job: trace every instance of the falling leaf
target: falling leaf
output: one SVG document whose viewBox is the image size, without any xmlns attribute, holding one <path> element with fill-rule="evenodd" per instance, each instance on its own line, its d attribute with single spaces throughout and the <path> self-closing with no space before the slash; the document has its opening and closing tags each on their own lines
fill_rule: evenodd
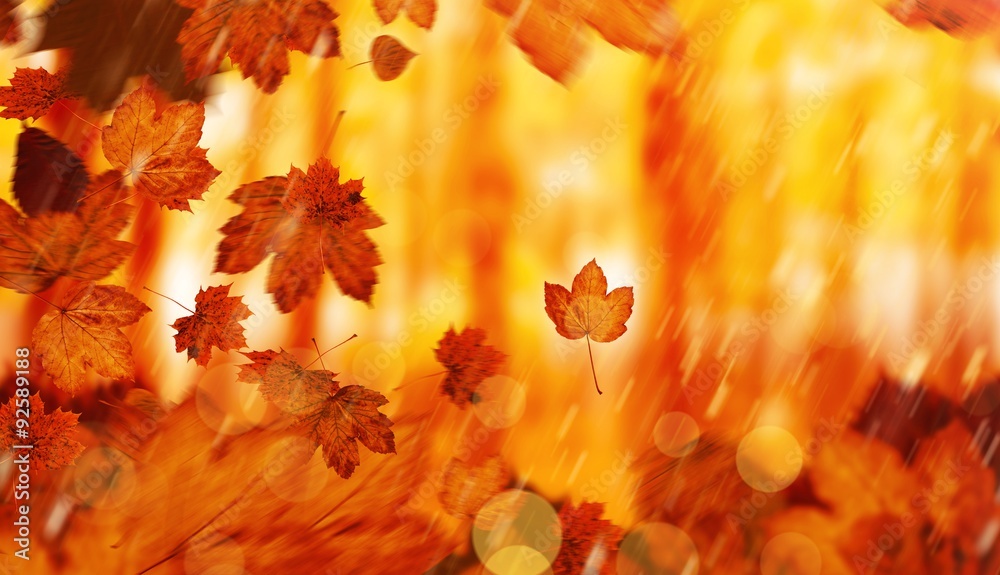
<svg viewBox="0 0 1000 575">
<path fill-rule="evenodd" d="M 361 462 L 357 446 L 358 441 L 373 452 L 382 454 L 395 453 L 394 435 L 391 429 L 392 421 L 377 409 L 389 401 L 381 394 L 358 385 L 352 385 L 340 388 L 331 371 L 304 369 L 290 353 L 267 350 L 262 352 L 254 351 L 243 354 L 254 363 L 241 365 L 238 380 L 250 384 L 259 384 L 259 390 L 263 397 L 276 405 L 292 417 L 299 432 L 322 448 L 327 467 L 333 468 L 343 478 L 349 478 Z"/>
<path fill-rule="evenodd" d="M 379 17 L 383 23 L 387 24 L 394 21 L 404 4 L 406 0 L 374 0 L 373 4 Z"/>
<path fill-rule="evenodd" d="M 111 124 L 102 130 L 102 142 L 104 154 L 113 167 L 130 175 L 137 191 L 167 208 L 191 212 L 189 200 L 199 199 L 219 172 L 206 160 L 206 151 L 198 146 L 205 118 L 204 105 L 187 103 L 173 105 L 158 113 L 152 89 L 141 87 L 125 97 L 114 113 Z"/>
<path fill-rule="evenodd" d="M 377 249 L 363 231 L 384 225 L 383 220 L 366 204 L 361 194 L 363 187 L 361 179 L 339 183 L 340 171 L 325 158 L 321 158 L 304 173 L 293 166 L 287 177 L 273 177 L 241 186 L 229 198 L 244 207 L 244 211 L 227 222 L 221 230 L 225 236 L 218 249 L 215 271 L 230 274 L 246 272 L 258 265 L 270 252 L 275 254 L 268 277 L 267 291 L 273 294 L 280 310 L 285 313 L 291 312 L 306 298 L 315 297 L 326 268 L 330 271 L 341 290 L 349 296 L 369 303 L 378 277 L 373 267 L 383 263 Z"/>
<path fill-rule="evenodd" d="M 4 0 L 0 9 L 0 33 L 3 34 L 1 42 L 7 45 L 17 43 L 21 38 L 21 33 L 19 29 L 19 23 L 16 18 L 14 12 L 17 6 L 14 0 Z"/>
<path fill-rule="evenodd" d="M 115 239 L 128 224 L 134 208 L 119 200 L 121 175 L 111 170 L 97 177 L 85 191 L 85 198 L 74 213 L 64 212 L 49 212 L 34 218 L 24 218 L 8 203 L 0 201 L 0 284 L 22 292 L 38 292 L 50 287 L 60 276 L 79 280 L 98 280 L 108 275 L 124 261 L 136 249 L 133 244 Z"/>
<path fill-rule="evenodd" d="M 55 385 L 73 395 L 83 386 L 88 367 L 104 377 L 129 381 L 133 380 L 134 368 L 131 343 L 119 328 L 134 324 L 151 309 L 120 286 L 99 286 L 90 281 L 75 286 L 66 293 L 57 309 L 46 313 L 39 321 L 32 333 L 33 350 L 41 357 L 44 370 L 53 377 Z"/>
<path fill-rule="evenodd" d="M 595 386 L 600 394 L 589 341 L 606 342 L 614 341 L 628 330 L 625 325 L 631 314 L 634 300 L 632 287 L 619 287 L 607 294 L 607 280 L 601 268 L 596 264 L 596 260 L 591 260 L 574 279 L 571 292 L 561 285 L 545 283 L 545 295 L 546 313 L 555 324 L 557 332 L 563 337 L 573 340 L 586 337 L 594 376 Z"/>
<path fill-rule="evenodd" d="M 435 21 L 437 10 L 437 0 L 408 0 L 406 7 L 408 17 L 417 25 L 428 30 L 432 28 Z"/>
<path fill-rule="evenodd" d="M 669 5 L 655 2 L 642 2 L 635 0 L 611 0 L 600 2 L 592 0 L 485 0 L 487 7 L 510 19 L 509 33 L 514 41 L 530 58 L 534 67 L 563 84 L 577 73 L 587 52 L 587 26 L 594 28 L 610 43 L 618 47 L 648 54 L 656 58 L 664 54 L 674 45 L 680 30 L 679 21 Z"/>
<path fill-rule="evenodd" d="M 242 296 L 228 296 L 231 284 L 200 289 L 195 299 L 196 303 L 194 315 L 178 318 L 171 327 L 175 328 L 178 332 L 174 337 L 176 341 L 176 351 L 187 349 L 188 359 L 194 359 L 199 366 L 207 366 L 212 356 L 212 346 L 224 351 L 246 347 L 244 328 L 238 322 L 250 318 L 252 314 L 247 305 L 242 302 Z"/>
<path fill-rule="evenodd" d="M 47 414 L 40 394 L 36 393 L 29 397 L 12 396 L 0 409 L 0 452 L 5 452 L 11 449 L 13 445 L 31 445 L 32 449 L 20 449 L 15 451 L 14 456 L 15 464 L 19 456 L 27 455 L 30 460 L 30 468 L 54 470 L 73 464 L 75 460 L 84 450 L 84 446 L 73 438 L 79 415 L 71 412 L 65 412 L 58 408 Z M 18 426 L 17 419 L 27 419 L 29 425 L 25 429 L 28 435 L 25 439 L 17 436 Z"/>
<path fill-rule="evenodd" d="M 577 508 L 568 502 L 562 506 L 558 515 L 562 531 L 562 541 L 552 568 L 553 575 L 577 575 L 583 573 L 595 575 L 611 575 L 615 573 L 614 563 L 610 556 L 616 552 L 624 534 L 623 530 L 609 521 L 601 518 L 604 513 L 604 503 L 582 502 Z"/>
<path fill-rule="evenodd" d="M 0 112 L 0 117 L 26 120 L 30 118 L 39 118 L 48 113 L 52 105 L 59 99 L 79 96 L 67 87 L 68 68 L 64 68 L 53 75 L 43 68 L 16 68 L 10 86 L 0 87 L 0 105 L 7 108 Z"/>
<path fill-rule="evenodd" d="M 886 7 L 890 14 L 906 26 L 915 27 L 930 24 L 954 37 L 962 39 L 972 39 L 995 30 L 1000 22 L 1000 5 L 991 0 L 893 0 Z"/>
<path fill-rule="evenodd" d="M 436 359 L 446 368 L 448 373 L 442 387 L 442 393 L 450 397 L 455 404 L 462 408 L 471 403 L 475 403 L 475 394 L 480 383 L 487 378 L 496 374 L 499 367 L 505 362 L 506 355 L 491 346 L 482 344 L 486 339 L 486 330 L 467 327 L 460 333 L 455 332 L 454 328 L 450 328 L 438 343 L 439 347 L 434 350 Z"/>
<path fill-rule="evenodd" d="M 81 159 L 59 141 L 37 128 L 27 127 L 18 135 L 16 168 L 13 179 L 13 190 L 19 206 L 26 215 L 35 217 L 48 212 L 71 212 L 77 209 L 78 201 L 89 182 L 89 177 Z"/>
<path fill-rule="evenodd" d="M 288 54 L 291 49 L 326 58 L 339 56 L 339 29 L 331 22 L 339 15 L 322 0 L 263 0 L 259 2 L 245 2 L 237 0 L 178 0 L 179 4 L 195 10 L 178 34 L 177 39 L 181 44 L 187 78 L 191 80 L 216 72 L 226 54 L 240 69 L 244 78 L 252 77 L 265 93 L 274 93 L 290 70 Z"/>
<path fill-rule="evenodd" d="M 937 392 L 922 385 L 906 386 L 882 376 L 852 423 L 852 428 L 871 438 L 877 439 L 894 448 L 907 464 L 921 441 L 931 436 L 951 422 L 955 407 L 951 401 Z"/>
<path fill-rule="evenodd" d="M 376 38 L 372 43 L 370 55 L 376 75 L 381 81 L 390 81 L 398 77 L 405 69 L 410 61 L 416 54 L 405 47 L 394 37 L 383 35 Z"/>
<path fill-rule="evenodd" d="M 168 0 L 61 0 L 49 3 L 48 9 L 36 19 L 45 28 L 40 44 L 31 50 L 38 52 L 65 48 L 70 54 L 70 67 L 67 82 L 69 88 L 83 95 L 94 109 L 108 110 L 125 90 L 130 77 L 148 76 L 174 100 L 204 100 L 202 82 L 187 83 L 181 59 L 181 47 L 176 41 L 177 34 L 192 11 Z"/>
<path fill-rule="evenodd" d="M 478 465 L 473 465 L 453 457 L 445 467 L 438 496 L 442 506 L 449 514 L 459 518 L 475 517 L 483 505 L 507 486 L 510 479 L 509 472 L 501 457 L 493 456 Z"/>
<path fill-rule="evenodd" d="M 410 20 L 422 28 L 431 29 L 434 23 L 437 10 L 437 0 L 374 0 L 373 4 L 377 14 L 384 24 L 392 23 L 401 11 L 405 10 Z"/>
</svg>

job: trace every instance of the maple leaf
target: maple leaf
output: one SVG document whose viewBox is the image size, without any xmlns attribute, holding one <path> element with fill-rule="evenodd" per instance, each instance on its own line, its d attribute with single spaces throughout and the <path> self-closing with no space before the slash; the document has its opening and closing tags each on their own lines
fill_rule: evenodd
<svg viewBox="0 0 1000 575">
<path fill-rule="evenodd" d="M 39 321 L 31 334 L 35 351 L 41 358 L 43 367 L 57 386 L 73 395 L 84 385 L 88 367 L 108 378 L 131 381 L 135 375 L 131 344 L 119 328 L 134 324 L 151 309 L 120 286 L 99 286 L 91 282 L 77 284 L 66 293 L 56 310 L 46 313 Z"/>
<path fill-rule="evenodd" d="M 483 505 L 507 486 L 510 479 L 510 475 L 501 457 L 495 455 L 478 465 L 472 465 L 453 457 L 445 466 L 438 495 L 442 507 L 453 516 L 463 518 L 476 516 Z"/>
<path fill-rule="evenodd" d="M 528 55 L 536 68 L 559 82 L 564 83 L 577 72 L 587 51 L 586 29 L 588 25 L 596 30 L 610 43 L 618 47 L 659 57 L 672 48 L 680 30 L 679 21 L 670 6 L 664 3 L 629 0 L 611 0 L 599 2 L 592 0 L 484 0 L 488 8 L 510 19 L 509 33 L 518 47 Z"/>
<path fill-rule="evenodd" d="M 147 75 L 174 100 L 204 100 L 203 82 L 187 83 L 181 59 L 181 47 L 176 41 L 177 34 L 192 11 L 169 0 L 62 0 L 52 3 L 38 19 L 44 27 L 44 34 L 39 45 L 31 49 L 37 52 L 66 48 L 71 54 L 67 85 L 75 92 L 81 93 L 95 110 L 108 110 L 120 96 L 130 78 Z"/>
<path fill-rule="evenodd" d="M 18 22 L 15 16 L 14 11 L 17 6 L 14 0 L 6 0 L 2 2 L 2 8 L 0 8 L 0 32 L 4 36 L 0 39 L 0 43 L 7 45 L 17 43 L 21 38 L 21 33 L 18 26 Z"/>
<path fill-rule="evenodd" d="M 370 57 L 377 76 L 381 81 L 390 81 L 402 74 L 411 59 L 416 55 L 395 38 L 387 35 L 377 36 L 372 43 Z"/>
<path fill-rule="evenodd" d="M 211 358 L 213 346 L 222 351 L 246 347 L 243 327 L 238 322 L 249 318 L 252 314 L 247 305 L 242 302 L 242 296 L 228 297 L 231 284 L 200 289 L 195 299 L 196 305 L 193 315 L 180 318 L 171 325 L 179 332 L 175 336 L 177 353 L 187 348 L 189 360 L 194 359 L 199 366 L 207 366 Z"/>
<path fill-rule="evenodd" d="M 558 515 L 562 531 L 562 541 L 552 568 L 553 575 L 576 575 L 583 573 L 598 575 L 612 575 L 615 571 L 613 562 L 608 559 L 609 555 L 617 550 L 618 546 L 624 535 L 624 531 L 609 521 L 601 518 L 604 512 L 604 503 L 583 502 L 576 508 L 569 502 L 562 506 Z"/>
<path fill-rule="evenodd" d="M 158 115 L 153 90 L 141 86 L 125 97 L 114 113 L 111 124 L 102 129 L 102 145 L 105 156 L 113 167 L 130 175 L 137 191 L 167 208 L 190 211 L 189 200 L 200 199 L 214 178 L 220 174 L 207 160 L 206 151 L 198 146 L 205 117 L 203 104 L 184 103 L 172 105 Z"/>
<path fill-rule="evenodd" d="M 326 58 L 340 55 L 338 28 L 331 22 L 339 15 L 322 0 L 178 0 L 179 4 L 195 10 L 178 33 L 177 40 L 181 43 L 187 79 L 196 79 L 216 71 L 227 53 L 234 64 L 240 68 L 244 78 L 252 77 L 265 93 L 274 93 L 289 72 L 288 51 L 295 50 Z"/>
<path fill-rule="evenodd" d="M 892 16 L 908 27 L 918 27 L 929 24 L 958 39 L 972 39 L 996 29 L 1000 21 L 1000 5 L 993 1 L 973 0 L 894 0 L 885 7 Z"/>
<path fill-rule="evenodd" d="M 340 171 L 325 158 L 321 158 L 304 173 L 293 166 L 287 177 L 273 177 L 241 186 L 229 198 L 244 207 L 244 211 L 230 219 L 221 229 L 225 237 L 218 247 L 215 271 L 230 274 L 246 272 L 255 267 L 270 253 L 276 254 L 268 277 L 267 291 L 273 294 L 280 310 L 285 313 L 292 311 L 307 297 L 314 297 L 319 289 L 324 269 L 329 269 L 341 290 L 350 297 L 369 303 L 377 277 L 374 267 L 382 263 L 377 248 L 363 231 L 381 226 L 385 222 L 364 202 L 362 180 L 355 180 L 339 183 Z"/>
<path fill-rule="evenodd" d="M 75 430 L 79 415 L 71 412 L 63 412 L 59 407 L 46 415 L 41 396 L 37 393 L 28 398 L 13 396 L 0 407 L 0 451 L 8 451 L 15 445 L 31 445 L 32 449 L 20 450 L 20 454 L 27 454 L 31 462 L 30 468 L 54 470 L 73 464 L 75 460 L 84 450 L 84 446 L 71 437 Z M 19 428 L 16 423 L 18 419 L 25 419 L 22 414 L 26 412 L 28 438 L 18 438 L 16 434 Z"/>
<path fill-rule="evenodd" d="M 388 24 L 396 18 L 400 11 L 405 10 L 410 20 L 422 28 L 429 29 L 433 26 L 437 10 L 437 0 L 374 0 L 375 11 L 384 24 Z"/>
<path fill-rule="evenodd" d="M 381 394 L 358 385 L 351 385 L 341 388 L 334 378 L 337 374 L 324 370 L 309 370 L 301 366 L 293 356 L 285 351 L 266 350 L 262 352 L 254 351 L 243 354 L 254 363 L 241 365 L 237 380 L 252 384 L 258 384 L 261 395 L 290 415 L 296 423 L 296 430 L 322 448 L 327 467 L 332 468 L 343 478 L 348 479 L 361 462 L 357 446 L 358 441 L 373 452 L 382 454 L 395 453 L 394 435 L 390 428 L 393 423 L 377 409 L 389 401 Z"/>
<path fill-rule="evenodd" d="M 467 327 L 460 333 L 455 332 L 454 328 L 450 328 L 438 343 L 439 347 L 434 350 L 436 359 L 446 368 L 448 373 L 443 384 L 442 393 L 450 397 L 455 404 L 464 409 L 467 404 L 476 402 L 475 394 L 478 386 L 483 380 L 496 374 L 499 367 L 505 361 L 506 355 L 492 347 L 483 344 L 486 338 L 486 330 Z"/>
<path fill-rule="evenodd" d="M 563 337 L 573 340 L 586 337 L 591 361 L 592 370 L 598 393 L 602 393 L 598 385 L 590 345 L 591 339 L 598 342 L 609 342 L 615 340 L 627 331 L 625 324 L 631 315 L 634 299 L 632 287 L 619 287 L 607 294 L 607 280 L 601 268 L 596 264 L 596 260 L 590 260 L 575 277 L 572 286 L 572 292 L 560 285 L 545 282 L 545 310 L 549 317 L 555 324 L 557 332 Z"/>
<path fill-rule="evenodd" d="M 0 106 L 7 108 L 0 112 L 0 117 L 24 120 L 41 117 L 48 113 L 52 105 L 59 99 L 79 97 L 79 95 L 67 87 L 68 68 L 62 68 L 54 75 L 43 68 L 16 68 L 10 86 L 0 87 Z"/>
<path fill-rule="evenodd" d="M 33 218 L 24 218 L 8 203 L 0 201 L 0 284 L 9 285 L 21 292 L 38 292 L 50 287 L 60 276 L 80 280 L 98 280 L 108 275 L 124 261 L 136 248 L 133 244 L 113 239 L 128 225 L 134 207 L 116 200 L 121 191 L 120 182 L 122 178 L 117 172 L 109 171 L 97 177 L 86 190 L 87 196 L 75 212 L 49 212 Z"/>
<path fill-rule="evenodd" d="M 70 212 L 76 211 L 81 194 L 90 182 L 83 161 L 58 140 L 38 128 L 26 127 L 18 137 L 16 167 L 13 179 L 13 191 L 21 210 L 29 216 L 38 216 L 49 211 Z"/>
</svg>

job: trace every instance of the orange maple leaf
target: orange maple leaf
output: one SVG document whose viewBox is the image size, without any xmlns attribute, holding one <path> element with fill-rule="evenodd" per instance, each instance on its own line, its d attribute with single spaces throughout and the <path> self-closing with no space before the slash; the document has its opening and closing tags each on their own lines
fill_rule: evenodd
<svg viewBox="0 0 1000 575">
<path fill-rule="evenodd" d="M 489 8 L 510 19 L 509 33 L 517 46 L 530 57 L 535 67 L 557 81 L 564 83 L 577 72 L 587 51 L 587 26 L 594 28 L 610 43 L 618 47 L 648 54 L 654 57 L 663 56 L 672 48 L 680 30 L 679 21 L 671 7 L 667 3 L 629 0 L 484 0 Z"/>
<path fill-rule="evenodd" d="M 58 140 L 38 128 L 26 127 L 18 137 L 16 167 L 13 179 L 13 192 L 21 209 L 27 216 L 37 216 L 50 211 L 72 212 L 77 209 L 79 198 L 89 182 L 89 177 L 82 160 Z"/>
<path fill-rule="evenodd" d="M 467 403 L 477 403 L 476 389 L 483 380 L 496 374 L 499 367 L 505 362 L 506 355 L 491 346 L 482 344 L 486 338 L 486 330 L 467 327 L 460 333 L 455 332 L 454 328 L 450 328 L 438 343 L 439 347 L 434 350 L 436 359 L 446 368 L 448 373 L 442 387 L 442 393 L 450 397 L 455 404 L 464 409 Z"/>
<path fill-rule="evenodd" d="M 293 417 L 296 430 L 322 448 L 327 467 L 333 468 L 343 478 L 350 478 L 360 461 L 357 445 L 358 441 L 373 452 L 382 454 L 395 453 L 394 435 L 390 427 L 394 423 L 377 409 L 389 401 L 381 394 L 358 385 L 351 385 L 341 388 L 334 378 L 337 374 L 324 370 L 311 370 L 301 366 L 292 355 L 284 351 L 267 350 L 262 352 L 254 351 L 243 354 L 254 363 L 241 365 L 238 381 L 258 385 L 262 396 Z"/>
<path fill-rule="evenodd" d="M 12 396 L 0 409 L 0 451 L 8 451 L 15 445 L 32 445 L 31 449 L 19 450 L 19 454 L 28 454 L 31 469 L 47 469 L 52 470 L 71 465 L 84 449 L 83 445 L 71 437 L 75 430 L 79 415 L 71 412 L 64 412 L 58 408 L 46 415 L 41 396 L 37 393 L 29 397 Z M 17 419 L 27 419 L 29 426 L 22 429 L 29 434 L 26 438 L 18 437 Z"/>
<path fill-rule="evenodd" d="M 57 309 L 46 313 L 34 328 L 32 338 L 35 352 L 41 357 L 43 367 L 57 386 L 73 395 L 84 385 L 88 367 L 105 377 L 132 382 L 134 375 L 134 367 L 131 344 L 119 328 L 133 324 L 151 310 L 142 302 L 119 286 L 106 286 L 87 282 L 76 285 L 66 293 Z"/>
<path fill-rule="evenodd" d="M 279 308 L 284 314 L 294 310 L 304 298 L 316 296 L 325 269 L 329 269 L 341 290 L 350 297 L 369 303 L 377 277 L 374 267 L 382 263 L 377 248 L 363 231 L 381 226 L 385 222 L 364 202 L 362 180 L 355 180 L 339 183 L 340 171 L 325 158 L 321 158 L 304 173 L 293 166 L 287 177 L 273 177 L 241 186 L 229 198 L 244 207 L 244 212 L 230 219 L 221 229 L 225 237 L 218 247 L 215 271 L 230 274 L 246 272 L 258 265 L 270 252 L 274 253 L 266 290 L 273 294 Z"/>
<path fill-rule="evenodd" d="M 558 333 L 568 339 L 578 339 L 586 336 L 594 380 L 598 393 L 602 393 L 598 385 L 590 345 L 591 339 L 598 342 L 609 342 L 615 340 L 627 331 L 625 324 L 631 315 L 634 299 L 632 287 L 619 287 L 607 294 L 607 280 L 601 268 L 596 264 L 596 260 L 590 260 L 575 277 L 572 286 L 572 292 L 560 285 L 545 282 L 545 311 L 555 324 Z"/>
<path fill-rule="evenodd" d="M 374 0 L 374 5 L 377 14 L 384 24 L 388 24 L 394 20 L 402 10 L 406 10 L 407 14 L 411 21 L 422 28 L 429 29 L 433 26 L 437 10 L 437 0 Z"/>
<path fill-rule="evenodd" d="M 338 28 L 331 22 L 339 15 L 322 0 L 263 0 L 250 2 L 245 0 L 177 0 L 181 5 L 195 10 L 182 27 L 177 37 L 185 64 L 186 77 L 191 80 L 216 72 L 226 53 L 240 69 L 244 78 L 252 77 L 265 93 L 274 93 L 290 69 L 287 52 L 294 50 L 327 58 L 340 55 Z"/>
<path fill-rule="evenodd" d="M 599 575 L 612 575 L 616 570 L 609 556 L 616 551 L 625 531 L 609 521 L 601 518 L 604 512 L 604 503 L 582 502 L 577 508 L 568 502 L 561 507 L 558 517 L 562 528 L 562 541 L 552 568 L 553 575 L 576 575 L 584 572 Z"/>
<path fill-rule="evenodd" d="M 111 124 L 102 129 L 102 143 L 104 154 L 113 167 L 131 176 L 135 189 L 146 197 L 170 209 L 191 211 L 189 200 L 199 199 L 219 172 L 207 160 L 206 151 L 198 146 L 205 117 L 203 104 L 182 103 L 170 106 L 158 114 L 153 91 L 145 87 L 140 87 L 125 97 L 114 113 Z"/>
<path fill-rule="evenodd" d="M 462 518 L 475 516 L 484 504 L 508 485 L 510 476 L 505 464 L 500 456 L 493 456 L 479 465 L 471 465 L 453 457 L 445 467 L 442 478 L 442 485 L 437 496 L 443 507 L 450 515 Z"/>
<path fill-rule="evenodd" d="M 252 314 L 247 305 L 242 302 L 242 296 L 228 297 L 231 284 L 200 289 L 195 299 L 196 305 L 193 315 L 180 318 L 171 325 L 179 332 L 174 336 L 177 352 L 187 349 L 188 359 L 194 359 L 199 366 L 207 366 L 211 358 L 213 346 L 222 351 L 246 347 L 243 327 L 238 322 L 250 318 Z"/>
<path fill-rule="evenodd" d="M 48 113 L 55 101 L 64 98 L 74 98 L 80 96 L 68 88 L 66 84 L 69 69 L 63 68 L 53 75 L 43 68 L 16 68 L 10 86 L 0 87 L 0 105 L 7 108 L 0 112 L 0 117 L 24 120 L 41 117 Z"/>
<path fill-rule="evenodd" d="M 135 249 L 134 244 L 114 239 L 128 224 L 134 208 L 126 203 L 115 201 L 121 191 L 121 174 L 109 171 L 96 178 L 86 191 L 86 196 L 75 212 L 49 212 L 34 218 L 25 218 L 6 202 L 0 201 L 0 285 L 13 285 L 13 289 L 23 292 L 37 292 L 49 288 L 60 276 L 84 281 L 101 279 L 118 267 Z"/>
</svg>

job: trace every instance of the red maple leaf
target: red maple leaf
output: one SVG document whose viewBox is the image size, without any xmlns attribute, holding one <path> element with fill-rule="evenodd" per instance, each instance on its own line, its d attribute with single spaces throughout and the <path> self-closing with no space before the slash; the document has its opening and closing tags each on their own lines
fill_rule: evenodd
<svg viewBox="0 0 1000 575">
<path fill-rule="evenodd" d="M 227 222 L 221 230 L 225 236 L 218 248 L 215 271 L 231 274 L 246 272 L 258 265 L 270 252 L 275 254 L 268 277 L 267 291 L 273 294 L 280 310 L 286 314 L 293 310 L 306 298 L 315 297 L 326 268 L 330 271 L 341 290 L 351 297 L 369 303 L 377 280 L 374 267 L 383 263 L 376 247 L 364 232 L 385 223 L 366 203 L 361 194 L 363 187 L 361 179 L 339 183 L 340 171 L 325 158 L 321 158 L 304 172 L 293 166 L 287 177 L 273 177 L 241 186 L 229 198 L 244 206 L 244 211 Z"/>
<path fill-rule="evenodd" d="M 562 542 L 552 568 L 554 575 L 578 575 L 582 573 L 606 575 L 611 575 L 615 572 L 614 562 L 608 558 L 612 553 L 616 552 L 624 534 L 623 529 L 600 517 L 604 514 L 604 503 L 584 502 L 577 507 L 568 502 L 562 506 L 558 515 L 562 529 Z"/>
<path fill-rule="evenodd" d="M 187 349 L 189 360 L 194 359 L 199 366 L 207 366 L 212 356 L 212 346 L 224 351 L 246 347 L 243 327 L 238 322 L 249 318 L 252 314 L 247 305 L 242 302 L 242 296 L 228 297 L 231 284 L 200 289 L 195 299 L 196 305 L 193 315 L 180 318 L 171 325 L 179 332 L 174 336 L 177 352 Z"/>
<path fill-rule="evenodd" d="M 177 0 L 181 5 L 194 10 L 181 29 L 177 37 L 185 64 L 185 72 L 188 79 L 193 80 L 215 72 L 226 55 L 241 69 L 244 78 L 253 77 L 256 83 L 267 93 L 274 93 L 290 70 L 288 51 L 295 50 L 327 58 L 340 55 L 338 28 L 331 22 L 339 15 L 322 0 L 263 0 L 250 2 L 245 0 Z"/>
<path fill-rule="evenodd" d="M 44 404 L 38 392 L 29 398 L 13 396 L 0 407 L 0 451 L 10 450 L 13 445 L 31 445 L 32 449 L 22 450 L 29 454 L 30 467 L 34 469 L 56 469 L 73 464 L 74 460 L 83 452 L 84 446 L 72 438 L 79 415 L 57 409 L 46 415 L 44 409 Z M 19 427 L 17 423 L 19 419 L 28 421 L 28 427 Z M 18 429 L 25 433 L 28 437 L 18 437 Z"/>
<path fill-rule="evenodd" d="M 74 98 L 80 95 L 67 87 L 68 69 L 64 68 L 54 75 L 43 68 L 16 68 L 10 86 L 0 87 L 0 105 L 7 108 L 0 112 L 0 117 L 25 120 L 29 118 L 39 118 L 48 113 L 52 105 L 58 100 L 64 98 Z"/>
<path fill-rule="evenodd" d="M 335 373 L 325 370 L 308 370 L 286 351 L 264 350 L 243 354 L 254 363 L 241 365 L 238 380 L 249 384 L 259 384 L 259 390 L 263 397 L 276 405 L 292 417 L 296 431 L 322 447 L 327 467 L 333 468 L 343 478 L 349 478 L 360 463 L 358 441 L 373 452 L 382 454 L 395 453 L 394 434 L 390 428 L 394 423 L 377 409 L 389 401 L 381 394 L 358 385 L 339 387 Z"/>
<path fill-rule="evenodd" d="M 454 328 L 450 328 L 438 343 L 439 347 L 434 350 L 436 359 L 446 368 L 448 373 L 442 387 L 442 393 L 450 397 L 453 402 L 463 409 L 469 403 L 476 403 L 477 399 L 475 395 L 477 388 L 482 381 L 496 374 L 499 367 L 505 361 L 506 355 L 491 346 L 482 344 L 486 339 L 486 330 L 467 327 L 460 333 L 455 332 Z"/>
</svg>

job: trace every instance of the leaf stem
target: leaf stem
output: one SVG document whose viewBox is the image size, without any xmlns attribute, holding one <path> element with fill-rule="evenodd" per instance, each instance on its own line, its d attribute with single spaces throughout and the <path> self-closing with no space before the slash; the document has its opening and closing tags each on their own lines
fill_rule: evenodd
<svg viewBox="0 0 1000 575">
<path fill-rule="evenodd" d="M 447 373 L 447 369 L 442 371 L 423 376 L 410 381 L 393 388 L 393 392 L 399 390 L 419 381 L 432 377 L 438 376 Z"/>
<path fill-rule="evenodd" d="M 357 334 L 352 334 L 352 335 L 340 343 L 321 353 L 320 353 L 318 357 L 304 367 L 303 369 L 306 369 L 310 366 L 317 361 L 321 360 L 322 356 L 331 351 L 345 344 L 355 338 L 358 337 Z M 318 352 L 318 345 L 317 350 Z"/>
<path fill-rule="evenodd" d="M 60 105 L 68 111 L 74 116 L 85 123 L 98 130 L 101 130 L 101 127 L 94 124 L 84 118 L 78 114 L 72 109 L 60 98 L 55 101 L 55 103 Z"/>
<path fill-rule="evenodd" d="M 18 283 L 4 277 L 0 276 L 0 280 L 7 282 L 13 285 L 24 292 L 32 295 L 42 301 L 59 310 L 64 310 L 61 307 L 56 305 L 47 299 L 28 289 Z"/>
<path fill-rule="evenodd" d="M 192 315 L 196 315 L 196 312 L 190 309 L 182 304 L 176 300 L 170 297 L 155 291 L 143 285 L 143 289 L 150 292 L 160 296 L 171 301 L 175 303 L 192 314 Z"/>
<path fill-rule="evenodd" d="M 596 375 L 590 341 L 589 334 L 586 337 L 587 341 L 588 351 L 590 357 L 590 361 L 595 387 L 599 395 L 602 395 L 602 392 L 599 387 Z"/>
<path fill-rule="evenodd" d="M 373 62 L 375 60 L 370 60 L 368 61 L 364 61 L 348 67 L 347 69 L 351 69 L 356 67 L 359 66 Z"/>
<path fill-rule="evenodd" d="M 112 186 L 121 181 L 132 174 L 131 170 L 127 173 L 122 175 L 117 179 L 113 181 L 92 193 L 77 200 L 79 204 L 104 190 Z"/>
<path fill-rule="evenodd" d="M 318 344 L 315 337 L 314 336 L 311 340 L 318 355 L 317 359 L 319 359 L 321 366 L 321 368 L 325 371 L 326 369 L 324 364 L 322 360 L 322 354 L 319 349 Z"/>
</svg>

